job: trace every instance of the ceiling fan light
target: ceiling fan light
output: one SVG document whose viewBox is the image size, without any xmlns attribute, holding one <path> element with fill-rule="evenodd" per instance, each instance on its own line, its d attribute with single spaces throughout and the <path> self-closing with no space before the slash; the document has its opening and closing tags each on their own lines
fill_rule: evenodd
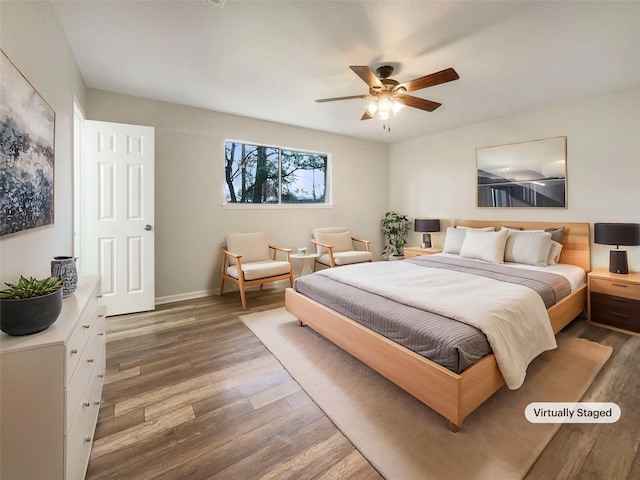
<svg viewBox="0 0 640 480">
<path fill-rule="evenodd" d="M 392 111 L 393 105 L 391 101 L 387 98 L 379 99 L 378 106 L 380 113 L 384 113 L 388 114 Z"/>
<path fill-rule="evenodd" d="M 361 120 L 367 120 L 376 117 L 384 121 L 389 120 L 391 115 L 396 116 L 404 105 L 430 112 L 440 107 L 440 103 L 405 94 L 411 92 L 453 81 L 460 78 L 456 71 L 452 68 L 447 69 L 417 78 L 401 84 L 389 76 L 393 73 L 393 67 L 386 65 L 377 69 L 375 73 L 367 66 L 349 66 L 351 70 L 366 83 L 369 89 L 368 95 L 355 95 L 333 98 L 329 98 L 316 100 L 317 103 L 329 102 L 341 100 L 372 98 L 373 102 L 367 105 Z M 227 0 L 205 0 L 203 1 L 223 3 Z"/>
</svg>

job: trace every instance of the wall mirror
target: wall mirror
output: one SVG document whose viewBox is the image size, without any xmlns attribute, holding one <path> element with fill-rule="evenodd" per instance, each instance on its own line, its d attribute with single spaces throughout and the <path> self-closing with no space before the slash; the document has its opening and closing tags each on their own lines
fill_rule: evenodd
<svg viewBox="0 0 640 480">
<path fill-rule="evenodd" d="M 557 207 L 566 208 L 566 136 L 562 136 L 511 144 L 476 148 L 477 172 L 477 207 Z"/>
</svg>

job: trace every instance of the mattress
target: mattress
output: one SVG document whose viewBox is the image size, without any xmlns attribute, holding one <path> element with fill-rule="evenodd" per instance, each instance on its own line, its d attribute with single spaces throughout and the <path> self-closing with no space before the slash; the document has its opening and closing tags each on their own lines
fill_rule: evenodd
<svg viewBox="0 0 640 480">
<path fill-rule="evenodd" d="M 346 316 L 368 328 L 456 373 L 460 373 L 471 365 L 491 352 L 491 348 L 485 335 L 479 329 L 460 321 L 389 299 L 382 295 L 317 274 L 297 278 L 294 287 L 296 291 Z M 461 268 L 467 272 L 479 269 L 478 273 L 525 285 L 539 293 L 547 308 L 571 292 L 571 284 L 561 275 L 540 274 L 523 270 L 514 270 L 502 265 L 488 264 L 484 262 L 460 262 L 435 258 L 439 256 L 426 256 L 404 261 L 433 268 Z M 540 281 L 546 275 L 548 281 Z M 451 267 L 451 263 L 460 265 Z"/>
</svg>

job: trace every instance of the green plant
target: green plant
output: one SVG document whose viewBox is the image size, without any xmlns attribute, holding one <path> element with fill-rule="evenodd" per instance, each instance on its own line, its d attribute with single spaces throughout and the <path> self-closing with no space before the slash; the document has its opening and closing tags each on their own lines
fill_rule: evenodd
<svg viewBox="0 0 640 480">
<path fill-rule="evenodd" d="M 407 236 L 410 230 L 411 226 L 407 216 L 396 212 L 387 212 L 381 222 L 381 226 L 385 236 L 385 248 L 382 255 L 390 255 L 399 256 L 403 255 L 404 246 L 407 240 Z"/>
<path fill-rule="evenodd" d="M 61 279 L 57 277 L 50 277 L 39 280 L 32 277 L 28 279 L 23 276 L 21 276 L 17 283 L 5 283 L 9 288 L 0 291 L 0 299 L 23 299 L 36 297 L 50 294 L 63 287 L 63 283 Z"/>
</svg>

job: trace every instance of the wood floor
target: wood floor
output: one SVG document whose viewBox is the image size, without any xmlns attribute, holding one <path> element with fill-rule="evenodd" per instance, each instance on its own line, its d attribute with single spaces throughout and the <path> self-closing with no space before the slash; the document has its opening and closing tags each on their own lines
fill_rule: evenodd
<svg viewBox="0 0 640 480">
<path fill-rule="evenodd" d="M 278 362 L 237 317 L 242 314 L 238 292 L 161 306 L 155 312 L 107 318 L 107 375 L 87 478 L 139 479 L 320 479 L 373 480 L 382 478 L 300 388 Z M 619 403 L 623 418 L 615 424 L 564 424 L 527 476 L 526 480 L 558 479 L 621 480 L 640 479 L 640 338 L 587 325 L 584 319 L 577 319 L 564 332 L 613 346 L 614 354 L 587 393 L 585 400 L 596 399 Z M 284 300 L 283 290 L 266 289 L 248 292 L 248 304 L 253 311 L 281 307 Z"/>
</svg>

